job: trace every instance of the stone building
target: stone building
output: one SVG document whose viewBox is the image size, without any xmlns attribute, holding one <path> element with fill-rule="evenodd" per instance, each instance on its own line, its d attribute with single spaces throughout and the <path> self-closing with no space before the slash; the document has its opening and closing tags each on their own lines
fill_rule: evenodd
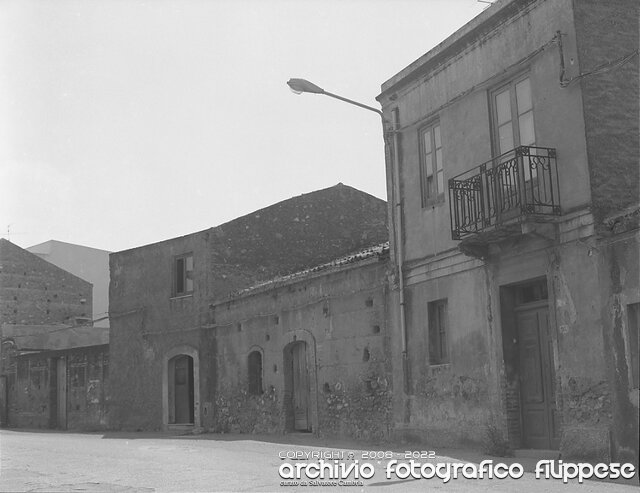
<svg viewBox="0 0 640 493">
<path fill-rule="evenodd" d="M 640 298 L 638 262 L 638 2 L 630 0 L 597 1 L 593 0 L 498 0 L 473 20 L 383 84 L 379 100 L 391 128 L 387 131 L 394 158 L 388 161 L 392 251 L 395 274 L 392 292 L 392 355 L 394 378 L 394 428 L 399 435 L 416 437 L 433 446 L 488 443 L 495 452 L 508 448 L 560 450 L 563 457 L 612 458 L 638 462 L 638 313 Z"/>
<path fill-rule="evenodd" d="M 390 418 L 390 372 L 386 320 L 387 213 L 384 201 L 342 184 L 293 198 L 204 231 L 111 255 L 110 314 L 110 421 L 114 427 L 129 429 L 180 428 L 243 432 L 311 431 L 324 434 L 387 435 Z"/>
<path fill-rule="evenodd" d="M 52 264 L 10 242 L 0 237 L 0 315 L 2 323 L 17 324 L 40 324 L 75 323 L 76 319 L 89 322 L 92 318 L 92 284 Z"/>
<path fill-rule="evenodd" d="M 93 299 L 92 308 L 95 327 L 108 327 L 108 304 L 109 270 L 109 251 L 54 240 L 50 240 L 27 248 L 28 251 L 37 255 L 47 261 L 93 284 Z"/>
<path fill-rule="evenodd" d="M 108 329 L 89 326 L 68 326 L 59 324 L 23 325 L 4 324 L 0 330 L 3 342 L 2 361 L 3 373 L 0 377 L 3 387 L 2 424 L 9 427 L 28 428 L 49 428 L 87 430 L 103 429 L 107 427 L 107 415 L 108 345 L 109 336 Z"/>
<path fill-rule="evenodd" d="M 0 425 L 15 427 L 26 427 L 92 429 L 106 426 L 105 383 L 108 365 L 108 329 L 91 327 L 92 313 L 92 284 L 3 239 L 0 240 Z"/>
</svg>

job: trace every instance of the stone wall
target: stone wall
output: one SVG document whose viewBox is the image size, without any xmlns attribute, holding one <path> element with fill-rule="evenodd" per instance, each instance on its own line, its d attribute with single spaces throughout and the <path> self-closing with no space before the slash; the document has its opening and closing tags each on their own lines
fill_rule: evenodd
<svg viewBox="0 0 640 493">
<path fill-rule="evenodd" d="M 294 432 L 287 404 L 287 383 L 290 361 L 288 352 L 292 344 L 304 341 L 307 348 L 307 363 L 310 377 L 311 431 L 323 436 L 335 436 L 371 440 L 380 440 L 388 437 L 391 424 L 391 365 L 387 330 L 386 262 L 375 259 L 363 265 L 357 265 L 244 294 L 240 298 L 215 306 L 218 382 L 215 400 L 215 416 L 213 430 L 223 432 L 260 433 Z M 249 394 L 248 354 L 256 349 L 262 353 L 263 393 L 254 396 Z"/>
<path fill-rule="evenodd" d="M 68 272 L 11 243 L 4 239 L 0 239 L 0 323 L 27 324 L 73 323 L 75 317 L 92 318 L 92 285 Z"/>
</svg>

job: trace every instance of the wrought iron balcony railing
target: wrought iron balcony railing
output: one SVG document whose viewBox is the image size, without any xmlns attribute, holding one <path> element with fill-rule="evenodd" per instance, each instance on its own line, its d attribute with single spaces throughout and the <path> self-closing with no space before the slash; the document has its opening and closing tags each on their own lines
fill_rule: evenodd
<svg viewBox="0 0 640 493">
<path fill-rule="evenodd" d="M 520 146 L 449 180 L 449 196 L 452 237 L 456 241 L 472 235 L 490 230 L 501 224 L 526 216 L 549 215 L 560 215 L 560 203 L 555 149 L 542 147 Z"/>
</svg>

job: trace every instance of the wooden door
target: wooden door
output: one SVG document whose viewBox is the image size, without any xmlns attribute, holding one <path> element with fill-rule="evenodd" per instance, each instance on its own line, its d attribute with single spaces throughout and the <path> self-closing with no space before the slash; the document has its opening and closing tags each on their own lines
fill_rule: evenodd
<svg viewBox="0 0 640 493">
<path fill-rule="evenodd" d="M 63 356 L 62 358 L 58 358 L 56 371 L 57 379 L 57 397 L 56 401 L 57 407 L 57 428 L 66 429 L 67 423 L 67 369 L 66 360 Z"/>
<path fill-rule="evenodd" d="M 189 356 L 183 355 L 175 358 L 174 380 L 175 418 L 175 424 L 190 424 L 194 422 L 194 409 L 193 402 L 194 398 L 193 379 L 193 359 Z"/>
<path fill-rule="evenodd" d="M 0 427 L 4 427 L 7 426 L 7 417 L 8 403 L 7 399 L 8 395 L 7 382 L 7 375 L 0 375 Z"/>
<path fill-rule="evenodd" d="M 293 392 L 292 396 L 294 415 L 294 429 L 300 431 L 310 431 L 309 406 L 309 377 L 306 356 L 306 344 L 302 342 L 295 344 L 292 348 L 292 367 Z"/>
<path fill-rule="evenodd" d="M 555 378 L 553 354 L 549 329 L 548 306 L 518 310 L 517 317 L 519 356 L 520 391 L 522 418 L 523 446 L 527 448 L 544 449 L 557 449 L 559 445 L 559 424 L 555 401 Z"/>
</svg>

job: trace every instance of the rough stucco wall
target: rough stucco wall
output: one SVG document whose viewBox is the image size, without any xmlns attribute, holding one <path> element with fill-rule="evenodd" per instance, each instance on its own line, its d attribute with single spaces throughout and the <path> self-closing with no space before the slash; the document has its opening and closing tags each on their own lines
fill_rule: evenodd
<svg viewBox="0 0 640 493">
<path fill-rule="evenodd" d="M 50 423 L 50 402 L 49 398 L 50 386 L 50 375 L 48 362 L 46 358 L 36 356 L 28 358 L 19 358 L 8 372 L 8 423 L 10 427 L 31 428 L 48 428 Z"/>
<path fill-rule="evenodd" d="M 88 431 L 104 429 L 108 426 L 107 415 L 108 356 L 108 350 L 75 350 L 68 355 L 67 362 L 67 429 Z"/>
<path fill-rule="evenodd" d="M 612 416 L 610 390 L 607 379 L 605 349 L 599 305 L 599 294 L 597 258 L 585 243 L 573 243 L 558 249 L 550 264 L 549 271 L 555 297 L 555 315 L 557 330 L 558 359 L 556 372 L 558 397 L 562 418 L 562 437 L 560 448 L 564 457 L 604 460 L 609 457 L 609 428 Z"/>
<path fill-rule="evenodd" d="M 263 293 L 248 296 L 216 307 L 216 336 L 218 347 L 218 386 L 215 400 L 216 408 L 215 431 L 251 433 L 279 433 L 290 431 L 285 399 L 285 349 L 296 334 L 298 342 L 305 333 L 311 384 L 312 400 L 316 405 L 312 412 L 313 431 L 321 435 L 376 440 L 388 437 L 391 418 L 391 381 L 386 320 L 386 298 L 384 286 L 386 262 L 329 274 L 310 280 L 304 280 Z M 263 395 L 248 395 L 248 353 L 259 348 L 263 354 Z"/>
<path fill-rule="evenodd" d="M 88 348 L 81 348 L 65 351 L 26 355 L 15 358 L 14 363 L 9 366 L 8 377 L 8 426 L 20 428 L 57 428 L 57 376 L 56 363 L 58 358 L 65 358 L 67 362 L 67 429 L 87 431 L 105 429 L 107 425 L 107 406 L 108 350 L 103 346 Z"/>
<path fill-rule="evenodd" d="M 639 42 L 639 3 L 635 0 L 613 0 L 605 2 L 594 0 L 573 0 L 580 66 L 582 74 L 636 51 L 636 56 L 623 65 L 580 79 L 582 89 L 594 216 L 598 227 L 604 217 L 638 202 L 640 178 L 639 90 L 639 59 L 637 53 Z"/>
<path fill-rule="evenodd" d="M 608 372 L 611 384 L 610 389 L 611 393 L 613 419 L 611 426 L 613 461 L 637 463 L 639 455 L 638 444 L 639 425 L 638 394 L 637 382 L 635 386 L 630 377 L 630 345 L 635 344 L 636 355 L 638 340 L 630 339 L 631 329 L 627 326 L 630 322 L 627 311 L 629 304 L 640 302 L 640 273 L 638 253 L 640 246 L 640 237 L 636 234 L 611 243 L 603 242 L 598 245 L 601 251 L 600 276 L 602 291 L 601 313 L 608 357 Z"/>
<path fill-rule="evenodd" d="M 109 414 L 111 427 L 127 429 L 160 429 L 162 425 L 162 364 L 165 353 L 175 346 L 185 344 L 196 348 L 200 347 L 200 334 L 196 328 L 207 322 L 208 268 L 208 235 L 204 232 L 173 239 L 164 242 L 110 255 L 111 282 L 110 287 L 110 351 L 111 357 Z M 173 282 L 172 271 L 175 256 L 193 252 L 194 264 L 194 291 L 191 296 L 174 298 L 172 291 Z"/>
<path fill-rule="evenodd" d="M 405 438 L 423 441 L 431 446 L 455 446 L 481 443 L 487 428 L 493 418 L 491 389 L 495 374 L 490 355 L 491 337 L 487 313 L 488 302 L 485 274 L 480 268 L 407 287 L 408 347 L 408 356 L 410 368 L 410 395 L 406 397 L 404 423 L 398 423 L 399 434 Z M 430 366 L 428 331 L 429 326 L 428 303 L 446 298 L 448 309 L 448 340 L 449 364 Z"/>
<path fill-rule="evenodd" d="M 83 317 L 92 318 L 92 284 L 43 260 L 37 256 L 1 238 L 0 240 L 0 322 L 15 324 L 40 324 L 69 322 L 75 317 Z"/>
</svg>

